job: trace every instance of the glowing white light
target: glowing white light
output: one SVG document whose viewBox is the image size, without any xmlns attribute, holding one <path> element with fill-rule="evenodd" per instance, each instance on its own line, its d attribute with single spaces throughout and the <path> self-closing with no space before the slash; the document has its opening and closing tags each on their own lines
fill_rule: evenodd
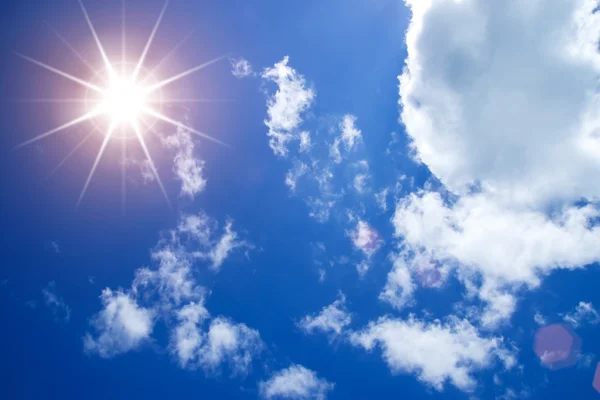
<svg viewBox="0 0 600 400">
<path fill-rule="evenodd" d="M 138 61 L 132 69 L 126 62 L 124 52 L 119 63 L 115 64 L 111 63 L 95 30 L 83 3 L 79 0 L 84 16 L 103 61 L 104 67 L 91 80 L 87 81 L 27 56 L 18 54 L 22 58 L 58 75 L 82 86 L 87 90 L 84 99 L 30 99 L 35 102 L 47 102 L 66 103 L 81 102 L 86 105 L 85 114 L 24 142 L 15 147 L 22 147 L 87 121 L 92 121 L 96 129 L 100 129 L 106 133 L 79 198 L 78 206 L 83 198 L 107 145 L 112 139 L 119 138 L 135 137 L 138 141 L 166 200 L 169 204 L 168 197 L 156 169 L 140 128 L 144 126 L 151 128 L 153 123 L 160 121 L 167 123 L 175 127 L 184 129 L 201 137 L 223 145 L 224 143 L 204 133 L 190 127 L 161 113 L 162 99 L 161 89 L 224 58 L 219 57 L 199 65 L 160 81 L 144 68 L 144 62 L 169 2 L 166 1 L 154 26 Z M 82 61 L 90 68 L 93 67 L 61 36 L 55 32 L 61 41 Z M 185 99 L 171 98 L 170 102 L 191 102 L 206 101 L 206 99 Z M 183 43 L 180 43 L 172 50 L 154 67 L 154 71 Z M 61 166 L 90 135 L 85 140 L 78 144 L 57 167 Z M 124 26 L 123 26 L 122 48 L 125 49 Z M 120 137 L 117 132 L 128 132 Z M 105 123 L 99 123 L 98 119 L 103 119 Z M 144 75 L 141 79 L 140 74 Z"/>
<path fill-rule="evenodd" d="M 103 96 L 102 101 L 101 108 L 110 118 L 112 123 L 120 124 L 121 123 L 135 123 L 146 105 L 147 99 L 143 88 L 139 86 L 132 80 L 128 78 L 119 76 L 115 76 L 111 80 L 110 86 Z"/>
</svg>

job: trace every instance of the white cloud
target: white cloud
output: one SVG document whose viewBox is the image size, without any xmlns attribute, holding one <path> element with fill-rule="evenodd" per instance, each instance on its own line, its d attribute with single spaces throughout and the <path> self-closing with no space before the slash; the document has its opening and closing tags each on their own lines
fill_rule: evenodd
<svg viewBox="0 0 600 400">
<path fill-rule="evenodd" d="M 176 242 L 182 241 L 179 236 L 188 235 L 195 243 L 200 248 L 190 253 L 194 258 L 204 260 L 209 260 L 211 269 L 218 272 L 226 259 L 235 251 L 239 249 L 254 249 L 253 245 L 244 239 L 240 239 L 239 234 L 233 230 L 233 220 L 227 220 L 225 224 L 223 233 L 220 237 L 216 237 L 216 232 L 218 228 L 218 223 L 209 217 L 205 213 L 201 212 L 195 215 L 183 214 L 178 226 L 177 231 L 172 232 Z"/>
<path fill-rule="evenodd" d="M 330 305 L 323 308 L 319 314 L 313 315 L 307 315 L 296 324 L 307 334 L 312 334 L 316 331 L 327 334 L 340 335 L 347 325 L 348 326 L 351 322 L 352 318 L 350 313 L 346 310 L 346 298 L 340 291 L 339 298 Z"/>
<path fill-rule="evenodd" d="M 584 302 L 580 302 L 573 311 L 562 315 L 564 321 L 569 323 L 575 328 L 579 327 L 585 323 L 594 324 L 598 324 L 600 321 L 600 317 L 598 313 L 593 306 L 591 302 L 588 303 Z"/>
<path fill-rule="evenodd" d="M 211 322 L 207 335 L 207 341 L 205 345 L 199 349 L 199 361 L 203 368 L 214 372 L 219 365 L 224 362 L 228 363 L 232 369 L 233 373 L 237 375 L 245 375 L 248 373 L 251 363 L 253 357 L 262 351 L 264 345 L 261 340 L 258 331 L 249 328 L 243 324 L 237 324 L 219 316 Z"/>
<path fill-rule="evenodd" d="M 502 339 L 494 337 L 488 338 L 482 337 L 468 321 L 450 317 L 444 324 L 437 320 L 430 323 L 415 319 L 412 315 L 406 320 L 383 318 L 371 323 L 362 331 L 351 334 L 351 343 L 371 351 L 378 345 L 381 349 L 383 358 L 393 373 L 415 374 L 419 380 L 430 385 L 437 390 L 441 391 L 447 381 L 463 391 L 472 391 L 476 385 L 475 372 L 492 366 L 495 358 L 499 359 L 510 369 L 515 363 L 514 355 L 503 347 Z"/>
<path fill-rule="evenodd" d="M 155 181 L 155 177 L 150 160 L 143 160 L 139 162 L 139 166 L 141 175 L 144 182 L 144 184 Z"/>
<path fill-rule="evenodd" d="M 104 308 L 91 320 L 97 334 L 95 337 L 88 333 L 84 338 L 84 348 L 86 352 L 95 353 L 106 358 L 133 350 L 149 339 L 154 326 L 154 315 L 153 311 L 139 306 L 133 298 L 120 291 L 114 292 L 106 288 L 102 293 L 101 298 Z"/>
<path fill-rule="evenodd" d="M 194 156 L 195 145 L 190 132 L 184 128 L 178 127 L 175 134 L 165 137 L 163 140 L 166 146 L 175 151 L 173 170 L 176 175 L 181 182 L 181 196 L 192 198 L 205 189 L 207 181 L 203 174 L 205 162 Z"/>
<path fill-rule="evenodd" d="M 239 78 L 243 78 L 252 75 L 253 73 L 252 67 L 248 60 L 241 58 L 236 59 L 230 59 L 232 67 L 232 73 L 235 77 Z"/>
<path fill-rule="evenodd" d="M 309 207 L 309 216 L 313 218 L 318 222 L 324 223 L 329 219 L 330 213 L 335 204 L 335 200 L 324 200 L 321 198 L 316 198 L 311 196 L 307 198 L 307 204 Z"/>
<path fill-rule="evenodd" d="M 245 324 L 236 324 L 223 317 L 213 319 L 206 333 L 202 328 L 203 322 L 209 318 L 208 312 L 202 304 L 190 303 L 177 312 L 179 323 L 173 330 L 171 341 L 171 347 L 173 352 L 178 358 L 180 365 L 185 368 L 202 368 L 207 374 L 218 374 L 223 364 L 229 364 L 233 375 L 244 376 L 249 372 L 253 358 L 262 351 L 264 345 L 257 330 L 249 329 Z"/>
<path fill-rule="evenodd" d="M 334 389 L 334 384 L 324 379 L 318 377 L 316 373 L 300 365 L 291 365 L 291 366 L 274 374 L 269 380 L 260 382 L 259 386 L 260 392 L 262 397 L 268 399 L 281 399 L 304 400 L 314 399 L 315 400 L 326 400 L 328 392 Z"/>
<path fill-rule="evenodd" d="M 600 248 L 596 245 L 600 239 L 600 227 L 589 227 L 589 219 L 599 215 L 597 210 L 591 206 L 564 209 L 552 218 L 540 212 L 502 207 L 482 194 L 462 197 L 450 206 L 446 204 L 439 193 L 425 192 L 407 196 L 398 203 L 393 220 L 396 236 L 403 240 L 403 244 L 414 252 L 441 263 L 458 264 L 460 279 L 466 283 L 471 284 L 479 277 L 483 278 L 483 283 L 479 291 L 479 297 L 490 302 L 490 307 L 501 313 L 496 318 L 490 315 L 491 320 L 509 317 L 515 304 L 508 296 L 507 290 L 524 286 L 532 288 L 539 286 L 541 276 L 557 268 L 571 268 L 582 267 L 600 258 Z"/>
<path fill-rule="evenodd" d="M 388 273 L 387 280 L 384 288 L 379 297 L 380 299 L 389 303 L 394 307 L 400 309 L 406 306 L 412 305 L 413 301 L 413 295 L 417 288 L 411 273 L 410 268 L 406 263 L 402 255 L 399 255 L 394 258 L 394 262 L 392 270 Z"/>
<path fill-rule="evenodd" d="M 547 325 L 548 322 L 546 317 L 539 312 L 536 312 L 534 315 L 534 321 L 537 325 L 542 326 Z"/>
<path fill-rule="evenodd" d="M 368 260 L 364 260 L 357 264 L 356 267 L 357 271 L 361 279 L 365 277 L 370 268 L 370 263 Z"/>
<path fill-rule="evenodd" d="M 314 91 L 306 86 L 305 78 L 288 65 L 289 57 L 285 56 L 283 60 L 271 67 L 264 70 L 262 76 L 264 80 L 271 81 L 277 84 L 278 90 L 268 98 L 267 105 L 268 118 L 265 123 L 269 129 L 270 147 L 277 156 L 286 156 L 289 150 L 287 146 L 290 141 L 298 138 L 298 130 L 302 122 L 302 115 L 308 110 L 314 99 L 315 95 Z"/>
<path fill-rule="evenodd" d="M 132 290 L 135 295 L 142 294 L 151 295 L 156 293 L 160 296 L 161 302 L 161 307 L 168 309 L 190 300 L 199 300 L 203 299 L 205 292 L 204 288 L 198 285 L 192 276 L 192 264 L 184 252 L 172 246 L 163 246 L 153 251 L 152 256 L 153 260 L 158 263 L 158 268 L 150 268 L 146 267 L 140 268 L 136 271 L 134 280 L 132 284 Z"/>
<path fill-rule="evenodd" d="M 375 193 L 375 199 L 378 206 L 381 210 L 381 211 L 386 212 L 388 209 L 388 202 L 389 188 L 386 187 L 379 192 Z"/>
<path fill-rule="evenodd" d="M 308 166 L 302 162 L 294 162 L 294 167 L 286 173 L 285 184 L 289 187 L 291 192 L 295 192 L 297 183 L 300 178 L 306 174 L 308 170 Z"/>
<path fill-rule="evenodd" d="M 71 313 L 71 309 L 62 298 L 57 295 L 56 290 L 56 283 L 52 280 L 42 291 L 42 292 L 46 306 L 49 308 L 57 321 L 61 321 L 67 323 L 69 322 Z"/>
<path fill-rule="evenodd" d="M 358 193 L 362 194 L 366 189 L 367 181 L 370 177 L 371 176 L 367 173 L 358 173 L 354 178 L 353 184 L 354 188 Z"/>
<path fill-rule="evenodd" d="M 186 368 L 196 357 L 196 351 L 205 343 L 205 338 L 200 328 L 200 324 L 209 318 L 209 314 L 203 304 L 191 302 L 177 311 L 176 316 L 180 323 L 172 330 L 171 345 L 173 353 L 178 357 L 179 363 L 182 368 Z"/>
<path fill-rule="evenodd" d="M 454 193 L 466 195 L 474 183 L 479 182 L 504 202 L 534 205 L 560 200 L 577 200 L 582 197 L 593 198 L 600 196 L 600 182 L 595 178 L 600 171 L 597 130 L 600 125 L 599 96 L 596 86 L 600 65 L 597 43 L 600 32 L 600 15 L 591 13 L 596 6 L 595 0 L 532 2 L 525 6 L 521 0 L 510 0 L 497 3 L 492 1 L 428 1 L 406 0 L 413 13 L 406 40 L 408 52 L 407 67 L 400 80 L 402 119 L 417 157 Z"/>
<path fill-rule="evenodd" d="M 326 275 L 326 271 L 323 269 L 319 269 L 319 282 L 321 283 L 325 281 Z"/>
<path fill-rule="evenodd" d="M 309 151 L 312 145 L 310 133 L 306 131 L 302 131 L 304 132 L 300 132 L 299 139 L 300 137 L 300 143 L 299 152 L 302 153 Z"/>
<path fill-rule="evenodd" d="M 379 250 L 383 242 L 378 232 L 366 222 L 360 219 L 353 230 L 348 233 L 355 247 L 369 257 Z"/>
<path fill-rule="evenodd" d="M 488 304 L 480 321 L 491 327 L 509 318 L 516 306 L 515 292 L 519 289 L 537 287 L 542 277 L 557 268 L 578 268 L 600 260 L 600 230 L 590 222 L 600 214 L 593 205 L 578 207 L 572 204 L 582 198 L 594 201 L 600 196 L 600 182 L 595 178 L 600 171 L 600 111 L 596 80 L 600 70 L 600 56 L 597 51 L 597 39 L 600 35 L 600 15 L 591 13 L 597 3 L 592 0 L 533 2 L 526 4 L 517 0 L 495 1 L 405 0 L 413 13 L 406 40 L 408 52 L 405 70 L 400 78 L 401 114 L 415 159 L 424 163 L 450 192 L 447 200 L 431 190 L 408 196 L 399 202 L 394 219 L 396 234 L 408 250 L 437 262 L 456 266 L 460 281 Z"/>
<path fill-rule="evenodd" d="M 355 146 L 362 141 L 362 135 L 360 130 L 356 126 L 356 117 L 350 114 L 346 114 L 341 121 L 339 126 L 340 132 L 340 136 L 336 137 L 332 145 L 331 145 L 329 153 L 335 163 L 340 164 L 343 158 L 342 153 L 342 149 L 348 152 L 355 150 Z"/>
</svg>

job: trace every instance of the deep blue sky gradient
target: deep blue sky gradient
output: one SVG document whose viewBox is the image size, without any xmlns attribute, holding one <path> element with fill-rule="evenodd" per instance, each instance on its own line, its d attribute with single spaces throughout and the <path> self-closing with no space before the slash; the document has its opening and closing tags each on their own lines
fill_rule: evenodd
<svg viewBox="0 0 600 400">
<path fill-rule="evenodd" d="M 326 242 L 328 258 L 353 254 L 351 243 L 335 219 L 322 225 L 310 219 L 304 201 L 290 195 L 283 181 L 289 164 L 277 159 L 269 149 L 264 122 L 267 107 L 259 79 L 235 80 L 226 60 L 195 75 L 174 90 L 199 96 L 233 98 L 233 102 L 193 105 L 190 114 L 195 127 L 233 145 L 231 150 L 200 141 L 197 155 L 206 161 L 207 189 L 193 201 L 178 201 L 170 211 L 155 184 L 143 185 L 139 180 L 129 183 L 124 213 L 121 205 L 119 151 L 108 151 L 81 207 L 75 211 L 75 203 L 101 139 L 97 137 L 52 177 L 47 175 L 85 132 L 76 128 L 15 152 L 12 147 L 76 114 L 62 106 L 18 103 L 16 98 L 46 96 L 74 87 L 15 56 L 16 50 L 81 75 L 87 72 L 50 31 L 50 24 L 93 60 L 92 40 L 75 0 L 27 0 L 0 4 L 0 219 L 2 260 L 0 274 L 0 398 L 7 399 L 252 399 L 257 397 L 257 382 L 291 363 L 302 364 L 337 384 L 329 399 L 461 399 L 467 397 L 448 385 L 442 394 L 427 388 L 411 376 L 392 376 L 376 350 L 372 355 L 342 342 L 330 344 L 324 335 L 305 336 L 293 322 L 333 302 L 340 288 L 346 294 L 355 330 L 384 314 L 407 316 L 376 300 L 391 264 L 385 257 L 393 247 L 390 213 L 377 215 L 371 220 L 387 241 L 365 280 L 358 280 L 353 266 L 339 265 L 328 270 L 328 279 L 321 285 L 313 258 L 314 242 Z M 410 13 L 397 0 L 261 1 L 198 1 L 172 0 L 147 63 L 152 64 L 193 29 L 193 34 L 164 72 L 174 72 L 223 54 L 246 57 L 257 70 L 274 64 L 289 54 L 291 65 L 306 77 L 317 93 L 314 114 L 327 115 L 354 114 L 363 133 L 376 188 L 394 181 L 399 172 L 414 178 L 418 188 L 429 178 L 426 168 L 412 163 L 406 153 L 406 139 L 399 121 L 397 80 L 406 54 L 403 39 Z M 212 315 L 226 315 L 259 331 L 268 348 L 247 378 L 205 377 L 202 372 L 183 371 L 164 350 L 168 334 L 158 326 L 154 345 L 107 360 L 84 354 L 82 340 L 91 317 L 100 309 L 100 290 L 130 286 L 134 270 L 149 263 L 149 250 L 156 244 L 160 231 L 174 226 L 180 213 L 204 210 L 222 223 L 229 216 L 257 247 L 248 260 L 237 254 L 216 274 L 198 271 L 199 282 L 213 291 L 206 304 Z M 540 366 L 531 349 L 535 328 L 532 316 L 537 309 L 550 316 L 569 310 L 581 300 L 600 302 L 597 285 L 600 273 L 595 269 L 551 275 L 540 289 L 523 295 L 511 325 L 500 332 L 519 346 L 524 372 L 502 375 L 506 386 L 528 388 L 536 399 L 594 398 L 591 367 L 550 372 Z M 128 0 L 127 9 L 129 36 L 139 44 L 147 37 L 163 1 Z M 119 0 L 85 2 L 101 37 L 109 39 L 119 28 Z M 452 313 L 452 303 L 461 299 L 461 287 L 451 281 L 443 299 L 429 292 L 418 294 L 417 316 L 425 309 L 441 316 Z M 69 324 L 56 321 L 44 304 L 41 290 L 55 280 L 57 292 L 73 309 Z M 168 157 L 153 147 L 171 199 L 177 198 L 178 185 L 171 175 Z M 579 329 L 585 354 L 600 354 L 597 328 Z M 492 370 L 481 376 L 480 399 L 492 399 L 503 390 L 491 384 Z M 390 160 L 383 156 L 393 131 L 399 133 L 398 155 Z M 53 240 L 61 247 L 57 255 L 48 246 Z"/>
</svg>

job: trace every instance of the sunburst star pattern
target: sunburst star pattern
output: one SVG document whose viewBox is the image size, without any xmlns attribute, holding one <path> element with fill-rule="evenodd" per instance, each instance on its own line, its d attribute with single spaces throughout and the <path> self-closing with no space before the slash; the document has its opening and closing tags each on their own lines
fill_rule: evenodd
<svg viewBox="0 0 600 400">
<path fill-rule="evenodd" d="M 58 38 L 83 62 L 94 72 L 93 78 L 88 81 L 23 54 L 16 53 L 22 58 L 44 69 L 80 85 L 86 89 L 86 95 L 82 98 L 32 99 L 33 102 L 84 103 L 86 111 L 81 115 L 57 127 L 36 136 L 16 146 L 17 149 L 86 122 L 93 122 L 95 129 L 101 129 L 104 133 L 103 141 L 77 201 L 77 207 L 81 203 L 109 142 L 120 135 L 131 136 L 136 138 L 156 180 L 169 206 L 170 202 L 144 139 L 144 129 L 152 129 L 153 122 L 160 121 L 184 129 L 204 139 L 226 146 L 223 142 L 164 114 L 161 109 L 163 101 L 162 89 L 166 86 L 221 60 L 226 56 L 219 57 L 162 80 L 157 80 L 152 73 L 181 45 L 183 41 L 176 46 L 153 68 L 149 70 L 145 67 L 145 60 L 164 15 L 168 5 L 168 0 L 164 5 L 137 62 L 133 64 L 127 63 L 124 49 L 125 37 L 124 11 L 123 15 L 122 44 L 123 51 L 119 63 L 112 62 L 107 55 L 83 2 L 79 0 L 79 4 L 103 62 L 103 67 L 97 70 L 84 59 L 58 32 L 54 31 Z M 189 103 L 207 101 L 210 99 L 178 98 L 168 98 L 171 103 Z M 72 150 L 54 170 L 58 169 L 67 159 L 89 139 L 91 132 L 79 143 Z"/>
</svg>

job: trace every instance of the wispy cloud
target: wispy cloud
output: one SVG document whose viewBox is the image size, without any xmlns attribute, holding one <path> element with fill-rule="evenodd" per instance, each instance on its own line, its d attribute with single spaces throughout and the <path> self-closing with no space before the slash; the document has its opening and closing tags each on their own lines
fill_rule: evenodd
<svg viewBox="0 0 600 400">
<path fill-rule="evenodd" d="M 573 311 L 567 313 L 561 314 L 564 321 L 570 324 L 575 328 L 577 328 L 586 323 L 594 325 L 600 323 L 600 317 L 597 311 L 593 306 L 591 302 L 586 302 L 588 303 L 582 301 L 575 307 Z"/>
<path fill-rule="evenodd" d="M 55 319 L 55 320 L 67 323 L 70 321 L 71 313 L 71 309 L 66 303 L 63 298 L 58 295 L 56 289 L 56 283 L 52 280 L 42 291 L 42 292 L 46 306 L 50 309 Z"/>
<path fill-rule="evenodd" d="M 244 78 L 253 75 L 253 70 L 251 65 L 249 61 L 245 59 L 240 57 L 241 58 L 230 58 L 230 62 L 232 66 L 232 74 L 237 78 Z"/>
</svg>

